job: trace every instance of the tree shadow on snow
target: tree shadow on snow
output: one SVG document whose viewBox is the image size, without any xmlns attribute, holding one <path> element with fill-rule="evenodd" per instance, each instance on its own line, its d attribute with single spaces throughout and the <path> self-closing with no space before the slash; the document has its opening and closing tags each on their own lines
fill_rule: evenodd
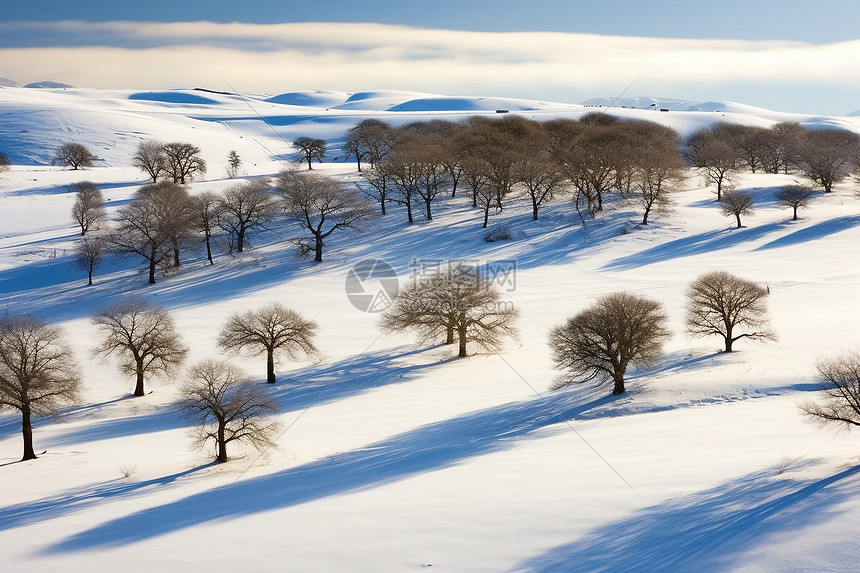
<svg viewBox="0 0 860 573">
<path fill-rule="evenodd" d="M 738 228 L 714 230 L 684 237 L 655 246 L 611 261 L 604 266 L 604 270 L 628 270 L 651 264 L 673 260 L 679 258 L 709 253 L 717 250 L 729 248 L 760 239 L 785 227 L 789 223 L 782 221 L 757 226 L 750 228 Z"/>
<path fill-rule="evenodd" d="M 752 473 L 714 488 L 689 495 L 644 509 L 627 518 L 598 528 L 571 543 L 557 547 L 516 567 L 514 571 L 526 573 L 671 571 L 725 571 L 731 569 L 735 558 L 758 545 L 774 534 L 789 532 L 825 521 L 841 511 L 838 505 L 860 493 L 860 465 L 825 478 L 814 480 L 791 479 L 771 469 Z"/>
<path fill-rule="evenodd" d="M 142 481 L 130 481 L 122 478 L 74 489 L 51 497 L 0 508 L 0 531 L 21 527 L 57 518 L 93 507 L 112 500 L 124 500 L 132 496 L 145 495 L 172 485 L 182 478 L 213 466 L 216 462 L 212 462 L 170 475 Z"/>
<path fill-rule="evenodd" d="M 59 553 L 125 545 L 197 525 L 227 518 L 236 518 L 274 509 L 289 507 L 334 495 L 365 490 L 455 465 L 475 457 L 510 448 L 531 436 L 570 431 L 561 422 L 615 400 L 612 396 L 603 396 L 582 405 L 579 394 L 561 393 L 551 397 L 552 408 L 541 398 L 519 401 L 465 414 L 399 434 L 359 449 L 331 456 L 290 469 L 220 487 L 116 519 L 73 536 L 47 549 L 46 553 Z"/>
</svg>

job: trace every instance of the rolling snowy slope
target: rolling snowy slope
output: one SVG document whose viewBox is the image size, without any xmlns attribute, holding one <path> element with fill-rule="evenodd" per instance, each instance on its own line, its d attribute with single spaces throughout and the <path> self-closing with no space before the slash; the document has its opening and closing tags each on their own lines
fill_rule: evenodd
<svg viewBox="0 0 860 573">
<path fill-rule="evenodd" d="M 8 411 L 0 414 L 0 553 L 3 571 L 184 571 L 189 570 L 543 572 L 594 571 L 852 571 L 860 557 L 856 515 L 860 508 L 860 469 L 856 433 L 821 430 L 803 420 L 796 403 L 815 397 L 815 359 L 860 346 L 855 327 L 860 311 L 860 205 L 853 180 L 817 197 L 796 222 L 774 202 L 774 192 L 795 176 L 759 174 L 739 176 L 738 187 L 756 194 L 757 211 L 742 230 L 721 214 L 712 193 L 694 173 L 676 199 L 675 210 L 642 227 L 637 208 L 614 199 L 600 216 L 583 224 L 569 200 L 550 202 L 535 223 L 526 200 L 516 201 L 490 224 L 508 230 L 512 240 L 489 242 L 468 197 L 443 198 L 432 220 L 409 224 L 397 205 L 359 232 L 331 235 L 323 264 L 298 258 L 292 242 L 302 230 L 282 219 L 251 238 L 252 248 L 241 254 L 218 254 L 213 267 L 197 252 L 175 273 L 149 286 L 137 260 L 108 259 L 90 288 L 72 261 L 77 232 L 70 216 L 75 181 L 95 181 L 103 191 L 112 215 L 147 181 L 130 162 L 140 140 L 185 141 L 198 145 L 210 167 L 205 180 L 192 183 L 190 192 L 221 191 L 237 182 L 226 178 L 227 152 L 237 150 L 247 176 L 276 174 L 293 151 L 289 142 L 301 135 L 324 137 L 336 149 L 346 130 L 368 116 L 396 123 L 505 111 L 535 118 L 578 117 L 604 103 L 580 105 L 383 91 L 354 94 L 314 91 L 252 96 L 197 90 L 105 92 L 95 90 L 1 87 L 0 92 L 0 148 L 15 164 L 0 176 L 0 312 L 36 314 L 65 328 L 83 367 L 86 403 L 35 423 L 36 460 L 20 463 L 20 419 Z M 277 300 L 319 323 L 319 360 L 282 361 L 272 393 L 282 406 L 283 433 L 262 457 L 237 445 L 230 463 L 213 465 L 211 450 L 191 450 L 188 424 L 173 406 L 178 380 L 157 382 L 146 397 L 131 398 L 132 383 L 109 364 L 89 357 L 98 335 L 89 318 L 105 305 L 136 296 L 169 309 L 190 351 L 189 363 L 218 355 L 214 339 L 228 314 Z M 354 265 L 369 258 L 387 261 L 405 282 L 422 261 L 516 262 L 508 298 L 521 312 L 519 338 L 501 351 L 458 359 L 448 346 L 423 347 L 409 336 L 381 334 L 377 315 L 356 310 L 345 294 L 345 279 Z M 618 289 L 643 294 L 663 301 L 674 335 L 656 367 L 630 372 L 627 395 L 612 397 L 608 388 L 585 384 L 551 392 L 555 376 L 546 339 L 549 330 L 602 295 Z M 685 288 L 698 274 L 720 268 L 768 285 L 770 317 L 780 340 L 763 344 L 739 342 L 735 354 L 720 354 L 718 339 L 690 339 L 683 326 Z M 780 114 L 736 104 L 662 112 L 639 108 L 641 97 L 610 113 L 665 122 L 685 133 L 716 120 L 766 124 L 788 119 L 860 129 L 860 118 L 823 118 Z M 95 167 L 80 172 L 47 165 L 58 142 L 73 140 L 90 146 L 99 157 Z M 350 183 L 358 179 L 354 162 L 330 161 L 314 168 Z M 261 359 L 229 357 L 263 383 Z"/>
</svg>

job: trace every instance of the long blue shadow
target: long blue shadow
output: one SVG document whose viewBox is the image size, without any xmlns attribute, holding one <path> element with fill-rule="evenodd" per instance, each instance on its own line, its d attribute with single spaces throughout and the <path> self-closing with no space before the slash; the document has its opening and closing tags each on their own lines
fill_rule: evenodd
<svg viewBox="0 0 860 573">
<path fill-rule="evenodd" d="M 853 228 L 860 225 L 860 215 L 838 217 L 809 226 L 798 230 L 760 246 L 755 250 L 766 250 L 795 245 L 815 240 Z"/>
<path fill-rule="evenodd" d="M 73 536 L 47 549 L 47 554 L 121 546 L 216 520 L 236 518 L 274 509 L 289 507 L 334 495 L 365 490 L 457 464 L 474 457 L 508 448 L 548 427 L 614 400 L 610 395 L 581 405 L 573 394 L 553 395 L 553 408 L 538 398 L 503 405 L 462 415 L 448 420 L 426 425 L 367 446 L 283 471 L 217 488 L 113 520 Z"/>
<path fill-rule="evenodd" d="M 193 474 L 214 464 L 210 463 L 170 475 L 143 481 L 126 481 L 120 479 L 75 489 L 50 497 L 0 508 L 0 531 L 6 530 L 54 519 L 117 499 L 126 499 L 134 495 L 144 495 L 171 485 L 182 478 Z"/>
<path fill-rule="evenodd" d="M 530 573 L 679 571 L 731 571 L 733 558 L 751 549 L 771 535 L 802 528 L 826 520 L 838 511 L 837 506 L 845 500 L 860 493 L 859 465 L 832 476 L 817 480 L 797 480 L 775 475 L 774 470 L 753 473 L 714 488 L 644 509 L 630 517 L 599 528 L 571 543 L 557 547 L 516 567 L 513 571 Z"/>
<path fill-rule="evenodd" d="M 717 250 L 731 248 L 749 242 L 757 240 L 784 227 L 788 223 L 782 222 L 761 225 L 753 228 L 733 229 L 724 229 L 706 232 L 678 239 L 626 256 L 615 259 L 604 266 L 605 270 L 627 270 L 650 264 L 668 261 L 679 258 L 708 253 Z"/>
<path fill-rule="evenodd" d="M 284 412 L 300 411 L 314 404 L 319 405 L 347 398 L 377 388 L 410 380 L 426 369 L 441 365 L 439 361 L 417 365 L 399 362 L 398 359 L 422 353 L 423 348 L 405 351 L 385 350 L 348 358 L 331 364 L 315 366 L 291 372 L 289 376 L 281 375 L 275 386 L 260 382 L 279 403 Z M 188 427 L 189 423 L 177 407 L 169 405 L 151 413 L 113 418 L 95 422 L 82 428 L 65 432 L 44 441 L 45 447 L 52 448 L 80 443 L 120 438 Z M 15 426 L 4 421 L 0 429 L 11 429 Z M 76 416 L 75 412 L 71 411 L 64 415 L 71 417 Z M 19 421 L 17 431 L 21 432 Z"/>
</svg>

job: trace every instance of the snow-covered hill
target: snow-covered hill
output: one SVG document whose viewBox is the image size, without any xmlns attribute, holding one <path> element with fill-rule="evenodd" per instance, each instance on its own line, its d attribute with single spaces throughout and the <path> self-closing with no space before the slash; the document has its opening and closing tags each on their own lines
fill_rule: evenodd
<svg viewBox="0 0 860 573">
<path fill-rule="evenodd" d="M 229 149 L 240 153 L 247 176 L 277 173 L 298 135 L 321 136 L 337 144 L 347 128 L 370 116 L 394 123 L 508 110 L 529 117 L 581 116 L 598 106 L 384 91 L 353 94 L 314 91 L 252 96 L 189 89 L 154 92 L 0 88 L 0 148 L 16 165 L 0 175 L 0 310 L 36 314 L 65 328 L 83 366 L 86 403 L 35 423 L 36 461 L 20 463 L 20 418 L 0 413 L 0 552 L 3 571 L 168 571 L 247 569 L 265 571 L 657 571 L 853 571 L 860 556 L 855 520 L 860 493 L 856 434 L 818 429 L 803 420 L 796 403 L 815 397 L 815 358 L 860 346 L 855 324 L 860 313 L 860 204 L 851 181 L 815 199 L 796 222 L 774 202 L 774 190 L 795 177 L 761 174 L 740 176 L 738 186 L 757 195 L 757 211 L 740 230 L 719 212 L 712 192 L 692 173 L 671 214 L 658 215 L 644 228 L 637 208 L 614 199 L 597 219 L 582 222 L 568 200 L 550 202 L 535 223 L 525 202 L 514 203 L 490 223 L 514 238 L 490 243 L 467 197 L 443 198 L 432 221 L 409 225 L 397 205 L 356 234 L 332 235 L 323 264 L 298 259 L 292 241 L 302 230 L 283 220 L 251 238 L 252 248 L 240 255 L 219 254 L 210 268 L 198 253 L 180 271 L 149 287 L 136 260 L 108 259 L 91 288 L 73 262 L 72 183 L 87 180 L 100 185 L 112 214 L 146 181 L 130 160 L 140 140 L 188 141 L 199 145 L 209 165 L 208 179 L 191 184 L 192 193 L 223 190 L 237 182 L 224 177 Z M 212 466 L 212 451 L 191 450 L 188 424 L 174 408 L 176 381 L 155 383 L 149 396 L 130 398 L 131 384 L 113 366 L 89 358 L 98 333 L 89 318 L 106 305 L 133 295 L 168 308 L 191 351 L 189 363 L 218 355 L 214 339 L 228 314 L 277 300 L 319 323 L 320 360 L 282 361 L 272 393 L 282 406 L 283 434 L 262 458 L 237 446 L 232 462 Z M 357 311 L 345 294 L 345 280 L 352 266 L 369 258 L 387 261 L 405 281 L 424 264 L 462 260 L 504 263 L 515 269 L 508 295 L 521 314 L 519 339 L 501 351 L 457 360 L 447 346 L 423 347 L 407 336 L 381 334 L 377 315 Z M 645 294 L 664 303 L 674 335 L 658 365 L 630 373 L 627 394 L 612 398 L 607 388 L 585 384 L 556 392 L 546 333 L 604 293 L 619 290 Z M 683 326 L 685 288 L 699 273 L 722 268 L 768 285 L 770 316 L 780 340 L 765 344 L 739 343 L 736 354 L 720 354 L 718 339 L 690 339 Z M 830 123 L 857 129 L 860 118 L 816 118 L 727 104 L 682 111 L 655 97 L 663 112 L 640 108 L 640 97 L 610 113 L 663 121 L 685 132 L 714 121 Z M 77 172 L 47 165 L 58 141 L 84 142 L 98 154 L 97 167 Z M 315 168 L 348 182 L 357 180 L 354 163 L 332 161 Z M 263 381 L 261 359 L 229 358 Z"/>
</svg>

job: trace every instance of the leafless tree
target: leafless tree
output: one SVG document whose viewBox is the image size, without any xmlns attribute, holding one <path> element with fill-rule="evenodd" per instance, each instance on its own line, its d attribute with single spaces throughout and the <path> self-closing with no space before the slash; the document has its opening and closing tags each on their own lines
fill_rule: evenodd
<svg viewBox="0 0 860 573">
<path fill-rule="evenodd" d="M 105 221 L 106 215 L 104 205 L 105 201 L 102 193 L 94 183 L 88 181 L 84 181 L 76 184 L 75 200 L 72 209 L 72 215 L 74 219 L 80 227 L 82 236 L 92 229 L 96 229 L 99 225 Z"/>
<path fill-rule="evenodd" d="M 313 341 L 317 328 L 317 323 L 304 318 L 295 311 L 287 308 L 279 303 L 270 303 L 260 308 L 231 315 L 218 335 L 218 345 L 225 351 L 246 352 L 252 355 L 266 354 L 267 368 L 267 383 L 276 383 L 276 378 L 274 370 L 275 361 L 278 355 L 285 354 L 290 357 L 295 357 L 302 353 L 309 356 L 315 355 L 317 351 Z"/>
<path fill-rule="evenodd" d="M 306 162 L 310 171 L 312 168 L 312 160 L 316 159 L 321 164 L 326 152 L 327 142 L 323 139 L 307 137 L 300 137 L 293 141 L 293 145 L 296 149 L 299 162 Z"/>
<path fill-rule="evenodd" d="M 244 182 L 233 186 L 227 189 L 217 207 L 218 217 L 218 225 L 224 230 L 228 232 L 235 241 L 236 252 L 243 252 L 247 239 L 248 232 L 261 228 L 274 216 L 277 207 L 275 199 L 269 191 L 269 180 L 265 177 Z"/>
<path fill-rule="evenodd" d="M 239 169 L 242 164 L 242 161 L 238 154 L 235 150 L 231 150 L 228 155 L 228 166 L 227 171 L 228 177 L 233 178 L 237 177 L 239 173 Z"/>
<path fill-rule="evenodd" d="M 712 130 L 721 140 L 726 142 L 734 149 L 741 161 L 754 173 L 758 168 L 763 167 L 767 151 L 765 142 L 768 136 L 768 129 L 763 127 L 730 123 L 719 123 L 712 126 Z"/>
<path fill-rule="evenodd" d="M 551 152 L 549 135 L 546 131 L 540 130 L 531 135 L 523 145 L 532 151 L 523 157 L 515 166 L 515 177 L 524 190 L 532 205 L 532 220 L 539 221 L 539 210 L 543 203 L 552 200 L 553 196 L 561 189 L 566 180 L 560 164 L 556 161 Z"/>
<path fill-rule="evenodd" d="M 172 182 L 184 185 L 189 183 L 199 175 L 205 174 L 207 170 L 207 165 L 200 155 L 200 149 L 196 146 L 189 143 L 175 142 L 162 145 L 162 151 L 165 158 L 165 173 L 172 178 Z"/>
<path fill-rule="evenodd" d="M 714 271 L 703 274 L 691 283 L 687 291 L 686 320 L 688 331 L 696 336 L 718 335 L 724 339 L 724 352 L 732 352 L 734 342 L 742 338 L 753 340 L 776 340 L 776 335 L 768 326 L 766 315 L 766 298 L 769 294 L 769 290 L 753 282 L 724 271 Z"/>
<path fill-rule="evenodd" d="M 849 427 L 854 426 L 860 426 L 860 352 L 851 352 L 832 358 L 822 359 L 817 362 L 816 367 L 820 375 L 821 390 L 825 397 L 824 403 L 808 401 L 799 406 L 807 417 L 823 425 L 832 424 L 844 424 Z"/>
<path fill-rule="evenodd" d="M 751 215 L 753 212 L 753 206 L 755 199 L 751 193 L 737 190 L 726 190 L 723 194 L 720 200 L 720 205 L 723 213 L 727 216 L 735 216 L 737 223 L 737 229 L 742 227 L 741 215 Z"/>
<path fill-rule="evenodd" d="M 691 134 L 686 141 L 685 156 L 705 177 L 707 181 L 716 184 L 717 201 L 722 200 L 722 192 L 727 185 L 731 187 L 731 174 L 739 168 L 740 158 L 737 152 L 723 136 L 718 125 L 701 129 Z"/>
<path fill-rule="evenodd" d="M 627 144 L 619 147 L 616 153 L 626 153 L 631 155 L 629 162 L 632 167 L 631 174 L 631 182 L 635 192 L 635 199 L 644 210 L 642 225 L 648 224 L 651 211 L 667 212 L 672 204 L 671 195 L 684 181 L 684 164 L 679 151 L 681 138 L 679 134 L 671 129 L 652 122 L 642 122 L 636 121 L 624 126 L 629 133 L 626 138 Z"/>
<path fill-rule="evenodd" d="M 395 131 L 389 124 L 377 119 L 366 119 L 348 131 L 344 149 L 346 157 L 355 156 L 358 166 L 358 171 L 362 171 L 361 164 L 362 160 L 367 160 L 372 168 L 384 160 L 393 147 L 395 138 Z"/>
<path fill-rule="evenodd" d="M 392 176 L 387 166 L 380 163 L 377 163 L 361 174 L 369 186 L 369 188 L 360 185 L 361 192 L 370 197 L 380 205 L 381 214 L 386 216 L 387 212 L 386 206 L 393 188 Z"/>
<path fill-rule="evenodd" d="M 276 187 L 281 196 L 284 210 L 288 216 L 299 223 L 309 231 L 313 237 L 313 248 L 316 262 L 322 261 L 324 242 L 331 234 L 340 229 L 356 229 L 363 220 L 371 216 L 373 209 L 371 204 L 333 178 L 313 173 L 302 173 L 286 170 L 278 174 Z"/>
<path fill-rule="evenodd" d="M 156 183 L 161 176 L 166 173 L 167 163 L 167 158 L 163 148 L 163 144 L 155 141 L 144 141 L 140 143 L 136 152 L 132 158 L 133 165 L 148 174 L 153 184 Z"/>
<path fill-rule="evenodd" d="M 797 156 L 799 169 L 813 182 L 822 186 L 826 193 L 830 193 L 834 185 L 838 183 L 848 175 L 853 167 L 860 163 L 860 134 L 837 128 L 806 129 L 798 145 Z"/>
<path fill-rule="evenodd" d="M 218 196 L 211 192 L 207 191 L 199 194 L 192 197 L 192 225 L 194 229 L 203 234 L 207 257 L 210 265 L 214 264 L 211 246 L 211 241 L 215 227 L 219 222 L 221 204 Z"/>
<path fill-rule="evenodd" d="M 672 336 L 665 324 L 667 319 L 660 303 L 654 300 L 624 292 L 615 292 L 600 297 L 592 306 L 568 319 L 565 324 L 554 327 L 549 334 L 549 344 L 556 367 L 566 373 L 556 386 L 561 387 L 571 383 L 592 380 L 613 381 L 613 394 L 625 393 L 625 374 L 630 365 L 649 366 L 661 355 L 664 343 Z"/>
<path fill-rule="evenodd" d="M 227 444 L 236 441 L 245 441 L 261 451 L 275 445 L 272 439 L 279 429 L 279 423 L 266 417 L 279 412 L 279 403 L 256 383 L 252 382 L 240 369 L 225 361 L 205 360 L 189 369 L 187 382 L 181 387 L 179 405 L 186 417 L 196 425 L 194 432 L 196 446 L 202 447 L 210 440 L 214 440 L 216 447 L 216 460 L 221 463 L 228 461 Z"/>
<path fill-rule="evenodd" d="M 762 139 L 763 149 L 762 162 L 767 173 L 788 173 L 790 168 L 798 164 L 797 157 L 798 146 L 807 130 L 797 122 L 780 122 L 767 129 Z"/>
<path fill-rule="evenodd" d="M 87 272 L 88 278 L 88 285 L 93 285 L 93 273 L 100 264 L 108 250 L 108 246 L 105 240 L 100 236 L 82 236 L 76 247 L 76 263 L 79 268 Z"/>
<path fill-rule="evenodd" d="M 9 170 L 11 163 L 7 156 L 4 153 L 0 152 L 0 172 L 4 172 Z"/>
<path fill-rule="evenodd" d="M 80 168 L 93 167 L 94 156 L 85 145 L 77 143 L 64 143 L 59 146 L 54 155 L 53 162 L 56 165 L 68 166 L 76 170 Z"/>
<path fill-rule="evenodd" d="M 0 410 L 9 408 L 20 411 L 22 418 L 23 452 L 22 461 L 36 459 L 33 443 L 32 415 L 54 414 L 61 405 L 79 403 L 80 376 L 78 365 L 61 329 L 47 324 L 40 319 L 10 315 L 0 317 Z"/>
<path fill-rule="evenodd" d="M 102 333 L 102 341 L 93 351 L 94 355 L 106 358 L 115 354 L 122 372 L 135 378 L 134 396 L 144 396 L 144 381 L 146 375 L 169 375 L 184 362 L 188 350 L 176 329 L 172 318 L 166 309 L 159 307 L 152 307 L 142 300 L 134 299 L 115 304 L 99 312 L 92 320 Z"/>
<path fill-rule="evenodd" d="M 777 192 L 775 197 L 780 205 L 793 209 L 793 216 L 792 220 L 798 220 L 797 210 L 801 207 L 806 207 L 814 196 L 815 192 L 808 187 L 800 185 L 788 185 L 780 188 Z"/>
<path fill-rule="evenodd" d="M 119 210 L 117 228 L 109 235 L 108 240 L 119 253 L 142 256 L 148 264 L 150 285 L 156 282 L 156 270 L 160 265 L 169 264 L 178 242 L 178 234 L 187 223 L 185 217 L 176 212 L 178 200 L 182 202 L 182 213 L 186 208 L 187 192 L 177 184 L 169 182 L 161 182 L 142 187 L 128 204 Z"/>
<path fill-rule="evenodd" d="M 452 344 L 457 340 L 459 345 L 458 357 L 467 357 L 467 344 L 473 343 L 487 350 L 499 350 L 505 338 L 516 337 L 517 332 L 514 323 L 519 313 L 511 303 L 503 300 L 501 291 L 489 282 L 476 268 L 461 264 L 420 277 L 399 290 L 393 305 L 382 315 L 381 326 L 383 330 L 392 332 L 408 330 L 416 331 L 426 342 L 445 336 L 445 344 Z"/>
</svg>

